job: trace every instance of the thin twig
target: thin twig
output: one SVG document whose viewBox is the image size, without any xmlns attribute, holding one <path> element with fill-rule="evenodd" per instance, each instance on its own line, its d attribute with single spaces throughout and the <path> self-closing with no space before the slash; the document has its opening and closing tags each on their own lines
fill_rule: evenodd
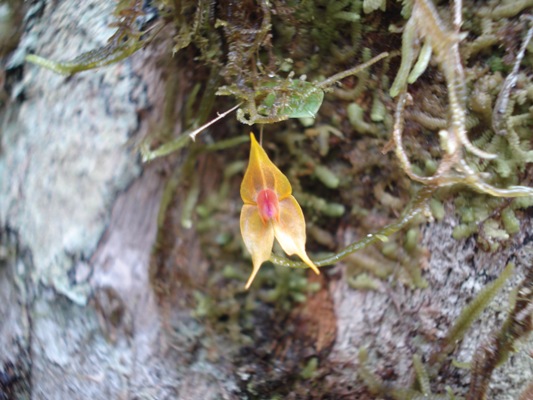
<svg viewBox="0 0 533 400">
<path fill-rule="evenodd" d="M 194 141 L 195 141 L 196 136 L 208 127 L 224 117 L 230 113 L 236 110 L 242 103 L 237 104 L 237 105 L 226 111 L 221 114 L 218 114 L 218 116 L 195 130 L 193 132 L 189 133 L 189 137 Z"/>
</svg>

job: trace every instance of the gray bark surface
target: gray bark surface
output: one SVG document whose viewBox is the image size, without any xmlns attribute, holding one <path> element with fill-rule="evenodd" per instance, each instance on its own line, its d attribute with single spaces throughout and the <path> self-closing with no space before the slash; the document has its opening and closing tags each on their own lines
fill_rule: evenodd
<svg viewBox="0 0 533 400">
<path fill-rule="evenodd" d="M 17 91 L 25 95 L 12 100 L 0 117 L 0 337 L 0 399 L 235 399 L 244 397 L 243 390 L 261 367 L 242 360 L 241 349 L 227 337 L 207 330 L 178 296 L 157 296 L 150 280 L 150 256 L 156 238 L 158 210 L 164 184 L 165 161 L 142 165 L 135 145 L 160 117 L 165 83 L 157 67 L 157 52 L 168 51 L 168 42 L 139 52 L 124 62 L 67 78 L 23 62 L 21 57 L 30 50 L 54 60 L 66 60 L 104 44 L 113 31 L 108 26 L 113 2 L 63 0 L 34 3 L 19 48 L 8 62 L 24 67 Z M 412 289 L 399 285 L 378 291 L 353 290 L 344 281 L 345 266 L 340 262 L 321 283 L 326 290 L 308 299 L 308 304 L 295 309 L 295 315 L 304 323 L 306 340 L 313 340 L 311 354 L 320 354 L 324 384 L 332 388 L 331 398 L 340 398 L 340 392 L 348 393 L 347 398 L 358 398 L 354 387 L 363 385 L 357 376 L 359 348 L 369 348 L 368 368 L 382 377 L 394 369 L 394 383 L 405 388 L 413 381 L 412 354 L 430 355 L 462 309 L 486 283 L 497 277 L 508 261 L 517 263 L 514 275 L 472 328 L 454 355 L 461 362 L 469 362 L 475 350 L 505 320 L 511 290 L 522 280 L 532 261 L 532 226 L 525 213 L 521 231 L 500 252 L 489 254 L 477 249 L 474 240 L 456 241 L 450 236 L 455 222 L 453 218 L 427 224 L 422 242 L 430 254 L 424 276 L 429 284 L 427 289 Z M 495 374 L 491 387 L 491 399 L 514 400 L 533 377 L 533 342 L 530 338 Z M 177 263 L 202 282 L 210 265 L 202 255 L 192 229 L 176 233 Z M 431 382 L 441 391 L 446 383 L 467 391 L 468 370 L 454 369 L 444 382 Z M 288 398 L 303 398 L 298 393 Z"/>
</svg>

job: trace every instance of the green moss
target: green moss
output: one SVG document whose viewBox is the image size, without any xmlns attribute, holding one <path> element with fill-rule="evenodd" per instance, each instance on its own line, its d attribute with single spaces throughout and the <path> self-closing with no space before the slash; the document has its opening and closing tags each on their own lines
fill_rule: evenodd
<svg viewBox="0 0 533 400">
<path fill-rule="evenodd" d="M 404 246 L 407 251 L 411 253 L 415 251 L 418 247 L 420 238 L 419 235 L 419 230 L 414 228 L 412 228 L 407 231 L 404 241 Z"/>
<path fill-rule="evenodd" d="M 344 215 L 345 211 L 344 205 L 334 202 L 329 202 L 322 198 L 312 195 L 308 193 L 295 193 L 295 197 L 300 203 L 303 207 L 314 210 L 317 212 L 325 215 L 332 218 L 338 218 Z"/>
<path fill-rule="evenodd" d="M 350 287 L 357 290 L 371 290 L 378 291 L 381 287 L 380 281 L 365 273 L 354 275 L 348 278 L 347 282 Z"/>
<path fill-rule="evenodd" d="M 277 268 L 275 273 L 270 273 L 265 277 L 267 281 L 274 285 L 272 289 L 269 289 L 259 294 L 262 301 L 273 304 L 278 308 L 285 311 L 291 310 L 295 303 L 300 303 L 305 302 L 308 294 L 318 291 L 321 288 L 319 283 L 310 284 L 306 277 L 305 271 L 299 271 L 294 275 L 294 271 L 284 268 Z"/>
<path fill-rule="evenodd" d="M 413 357 L 413 366 L 415 370 L 417 378 L 421 393 L 425 396 L 428 396 L 432 394 L 431 390 L 430 385 L 429 375 L 427 370 L 423 364 L 420 356 L 416 354 Z"/>
<path fill-rule="evenodd" d="M 301 372 L 300 375 L 303 379 L 308 379 L 312 378 L 314 374 L 315 374 L 318 367 L 318 358 L 314 357 L 313 357 L 311 358 L 310 358 L 307 364 Z"/>
<path fill-rule="evenodd" d="M 454 227 L 452 234 L 453 238 L 457 240 L 465 239 L 472 235 L 474 233 L 478 231 L 478 227 L 477 224 L 460 224 Z"/>
<path fill-rule="evenodd" d="M 316 165 L 314 172 L 315 176 L 327 187 L 331 189 L 337 189 L 340 183 L 340 180 L 330 169 L 323 165 Z"/>
<path fill-rule="evenodd" d="M 487 342 L 479 346 L 474 356 L 471 371 L 471 378 L 468 399 L 482 399 L 487 398 L 487 394 L 492 374 L 494 370 L 508 359 L 512 352 L 516 351 L 516 346 L 518 341 L 529 336 L 533 327 L 533 318 L 530 311 L 533 303 L 533 268 L 530 267 L 525 278 L 519 285 L 516 291 L 516 297 L 515 301 L 511 301 L 512 305 L 508 316 L 502 326 L 494 331 Z"/>
<path fill-rule="evenodd" d="M 531 197 L 525 197 L 519 198 L 514 200 L 514 207 L 517 209 L 525 209 L 533 206 L 533 196 Z"/>
<path fill-rule="evenodd" d="M 378 96 L 378 94 L 375 94 L 373 101 L 371 110 L 370 115 L 370 119 L 374 122 L 382 122 L 385 120 L 386 116 L 386 110 L 385 106 Z"/>
<path fill-rule="evenodd" d="M 445 353 L 451 351 L 457 342 L 461 340 L 476 318 L 478 318 L 481 313 L 495 296 L 513 273 L 514 269 L 514 265 L 510 262 L 501 273 L 497 279 L 484 287 L 476 296 L 461 312 L 461 313 L 454 323 L 447 332 L 446 337 L 441 344 L 442 353 L 434 358 L 440 358 Z"/>
<path fill-rule="evenodd" d="M 518 218 L 516 216 L 514 211 L 510 208 L 507 208 L 502 211 L 501 218 L 502 216 L 502 222 L 508 234 L 514 234 L 519 232 L 520 228 L 520 222 Z"/>
<path fill-rule="evenodd" d="M 430 209 L 434 218 L 440 221 L 443 219 L 445 215 L 445 211 L 444 206 L 441 201 L 438 200 L 434 198 L 432 198 L 429 203 Z"/>
<path fill-rule="evenodd" d="M 519 298 L 520 304 L 515 304 L 513 311 L 504 324 L 501 331 L 494 339 L 496 343 L 486 353 L 487 357 L 479 356 L 487 348 L 483 346 L 476 356 L 476 362 L 471 366 L 474 379 L 471 384 L 469 398 L 485 398 L 481 395 L 486 389 L 490 376 L 485 373 L 488 368 L 493 369 L 507 357 L 516 338 L 522 336 L 532 324 L 532 319 L 529 313 L 525 321 L 518 322 L 517 318 L 523 318 L 517 309 L 523 310 L 531 301 L 533 291 L 525 289 L 531 287 L 531 281 L 526 279 L 521 286 Z M 364 349 L 359 350 L 359 376 L 372 394 L 397 399 L 421 399 L 425 398 L 440 399 L 455 399 L 452 389 L 447 386 L 447 394 L 432 394 L 430 385 L 431 371 L 436 372 L 435 368 L 427 369 L 419 355 L 413 356 L 413 367 L 416 373 L 417 383 L 411 388 L 400 388 L 386 384 L 367 368 L 368 358 L 368 352 Z M 480 291 L 472 302 L 466 306 L 449 331 L 445 339 L 441 342 L 440 351 L 432 356 L 430 360 L 430 365 L 440 362 L 453 348 L 458 341 L 462 340 L 466 331 L 494 297 L 513 272 L 514 268 L 513 264 L 508 264 L 497 279 Z"/>
<path fill-rule="evenodd" d="M 366 134 L 373 133 L 377 132 L 375 128 L 364 120 L 364 111 L 361 106 L 356 103 L 352 103 L 347 107 L 348 119 L 354 130 L 360 133 Z"/>
<path fill-rule="evenodd" d="M 416 400 L 420 399 L 445 400 L 456 399 L 451 388 L 447 387 L 447 394 L 433 394 L 430 389 L 430 378 L 429 374 L 418 355 L 413 356 L 413 364 L 418 383 L 411 388 L 404 388 L 385 382 L 378 376 L 369 370 L 367 366 L 368 362 L 368 353 L 366 349 L 361 348 L 358 355 L 359 363 L 358 374 L 372 395 L 387 398 L 398 400 Z"/>
<path fill-rule="evenodd" d="M 404 28 L 402 39 L 402 57 L 400 67 L 395 79 L 391 87 L 390 92 L 391 97 L 396 97 L 400 92 L 404 91 L 407 85 L 407 80 L 416 55 L 414 44 L 416 31 L 416 27 L 414 19 L 410 18 Z"/>
<path fill-rule="evenodd" d="M 507 69 L 501 57 L 496 56 L 492 56 L 487 60 L 488 64 L 493 72 L 502 72 L 507 70 Z"/>
<path fill-rule="evenodd" d="M 489 219 L 484 222 L 483 228 L 485 236 L 490 239 L 503 241 L 509 239 L 509 234 L 504 230 L 499 228 L 500 225 L 499 222 L 493 219 Z"/>
</svg>

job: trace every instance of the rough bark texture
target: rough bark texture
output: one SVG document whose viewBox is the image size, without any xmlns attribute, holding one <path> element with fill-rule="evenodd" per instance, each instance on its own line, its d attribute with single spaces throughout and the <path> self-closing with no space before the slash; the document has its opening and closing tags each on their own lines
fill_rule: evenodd
<svg viewBox="0 0 533 400">
<path fill-rule="evenodd" d="M 42 1 L 33 4 L 22 40 L 10 63 L 23 74 L 16 92 L 23 92 L 3 111 L 0 156 L 0 399 L 120 399 L 231 399 L 255 396 L 246 390 L 250 382 L 263 380 L 265 392 L 255 395 L 267 399 L 270 380 L 273 386 L 287 384 L 279 377 L 302 366 L 291 366 L 289 352 L 300 352 L 300 358 L 320 356 L 318 373 L 331 398 L 369 398 L 358 375 L 358 350 L 365 346 L 369 353 L 368 369 L 404 388 L 413 381 L 412 355 L 421 351 L 424 359 L 437 349 L 436 342 L 483 285 L 496 277 L 510 259 L 517 264 L 516 272 L 469 333 L 454 356 L 460 361 L 470 361 L 475 350 L 505 318 L 510 291 L 522 278 L 531 261 L 533 231 L 527 214 L 523 215 L 522 228 L 509 245 L 494 255 L 478 250 L 473 240 L 455 241 L 450 235 L 455 222 L 451 218 L 427 224 L 422 243 L 429 250 L 429 263 L 424 273 L 429 288 L 412 290 L 400 285 L 380 291 L 353 290 L 344 282 L 342 263 L 330 271 L 327 279 L 320 280 L 323 289 L 295 309 L 286 322 L 256 315 L 256 331 L 251 334 L 252 343 L 241 349 L 226 336 L 212 331 L 191 314 L 190 305 L 178 294 L 158 295 L 151 282 L 149 263 L 157 229 L 157 214 L 164 183 L 164 163 L 141 164 L 134 145 L 160 114 L 164 83 L 156 66 L 158 47 L 154 46 L 119 64 L 66 78 L 21 62 L 21 54 L 31 49 L 51 59 L 66 59 L 103 44 L 111 32 L 104 16 L 109 15 L 112 1 Z M 515 399 L 533 376 L 533 341 L 528 341 L 494 374 L 490 398 L 505 400 Z M 173 260 L 201 283 L 210 265 L 201 253 L 193 230 L 175 232 Z M 441 381 L 432 382 L 435 390 L 441 392 L 444 384 L 453 385 L 459 394 L 466 392 L 469 377 L 465 369 L 446 370 Z M 251 351 L 272 331 L 286 331 L 289 337 L 271 346 L 279 361 Z M 298 389 L 287 391 L 287 398 L 313 398 L 315 391 L 301 376 Z"/>
</svg>

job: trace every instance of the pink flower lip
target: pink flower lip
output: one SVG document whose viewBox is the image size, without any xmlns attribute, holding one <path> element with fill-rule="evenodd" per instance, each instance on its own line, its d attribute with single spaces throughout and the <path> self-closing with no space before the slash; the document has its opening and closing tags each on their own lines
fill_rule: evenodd
<svg viewBox="0 0 533 400">
<path fill-rule="evenodd" d="M 269 189 L 264 189 L 259 192 L 256 200 L 260 216 L 264 223 L 266 223 L 272 219 L 279 220 L 279 203 L 277 194 L 273 190 Z"/>
</svg>

